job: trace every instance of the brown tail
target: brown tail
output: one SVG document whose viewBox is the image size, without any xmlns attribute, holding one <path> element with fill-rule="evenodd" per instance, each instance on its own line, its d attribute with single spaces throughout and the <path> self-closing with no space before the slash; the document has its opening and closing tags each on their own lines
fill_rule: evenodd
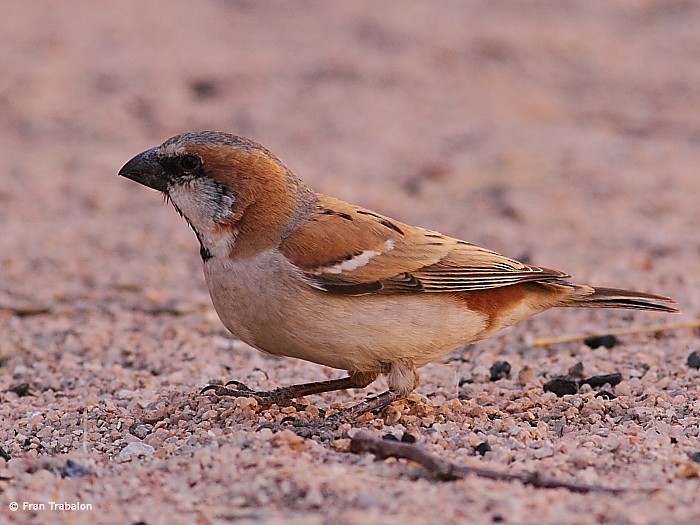
<svg viewBox="0 0 700 525">
<path fill-rule="evenodd" d="M 575 291 L 565 303 L 559 306 L 572 307 L 611 308 L 636 309 L 668 312 L 679 313 L 675 300 L 667 297 L 634 291 L 609 288 L 595 288 L 583 285 L 574 285 Z"/>
</svg>

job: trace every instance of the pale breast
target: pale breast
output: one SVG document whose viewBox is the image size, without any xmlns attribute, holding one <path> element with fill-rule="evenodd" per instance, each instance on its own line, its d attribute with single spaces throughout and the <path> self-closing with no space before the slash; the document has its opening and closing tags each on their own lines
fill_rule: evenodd
<svg viewBox="0 0 700 525">
<path fill-rule="evenodd" d="M 459 345 L 476 339 L 486 326 L 486 316 L 468 310 L 462 302 L 448 300 L 443 294 L 420 294 L 345 296 L 317 290 L 305 283 L 299 270 L 277 251 L 266 251 L 253 258 L 240 261 L 228 261 L 224 266 L 217 257 L 205 263 L 205 275 L 215 309 L 224 324 L 234 335 L 252 346 L 271 354 L 294 357 L 340 369 L 367 371 L 379 371 L 383 365 L 399 359 L 410 359 L 417 366 L 421 366 L 443 355 Z"/>
</svg>

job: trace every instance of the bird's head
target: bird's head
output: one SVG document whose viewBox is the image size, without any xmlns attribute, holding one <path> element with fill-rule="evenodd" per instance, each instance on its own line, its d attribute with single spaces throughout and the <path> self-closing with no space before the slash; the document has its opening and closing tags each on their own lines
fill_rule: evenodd
<svg viewBox="0 0 700 525">
<path fill-rule="evenodd" d="M 278 243 L 305 219 L 315 200 L 314 194 L 277 158 L 262 146 L 251 140 L 222 132 L 203 131 L 182 134 L 166 140 L 163 144 L 138 154 L 122 167 L 119 174 L 163 193 L 194 230 L 202 246 L 202 256 L 206 259 L 218 255 L 237 257 L 251 256 Z"/>
</svg>

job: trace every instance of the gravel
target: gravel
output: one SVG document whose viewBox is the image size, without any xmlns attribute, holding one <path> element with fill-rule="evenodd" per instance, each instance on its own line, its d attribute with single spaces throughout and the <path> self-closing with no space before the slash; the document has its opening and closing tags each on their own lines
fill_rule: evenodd
<svg viewBox="0 0 700 525">
<path fill-rule="evenodd" d="M 698 443 L 700 431 L 699 372 L 688 354 L 698 348 L 698 329 L 625 335 L 614 348 L 577 342 L 539 347 L 534 339 L 694 320 L 700 315 L 700 147 L 699 6 L 691 2 L 405 2 L 380 8 L 373 2 L 256 3 L 163 1 L 81 4 L 10 0 L 3 3 L 0 94 L 0 415 L 0 523 L 170 523 L 508 523 L 694 524 L 700 522 Z M 115 176 L 126 159 L 172 135 L 190 129 L 221 129 L 252 137 L 276 153 L 316 189 L 536 264 L 563 269 L 581 282 L 638 289 L 675 296 L 684 313 L 679 316 L 618 311 L 565 310 L 548 312 L 422 368 L 419 390 L 381 415 L 369 415 L 356 427 L 414 443 L 450 461 L 628 490 L 619 494 L 578 494 L 469 477 L 451 483 L 437 482 L 412 463 L 349 453 L 347 436 L 325 443 L 270 429 L 287 417 L 311 420 L 384 389 L 383 380 L 363 390 L 308 397 L 305 411 L 295 407 L 262 409 L 255 401 L 199 394 L 204 385 L 235 379 L 257 389 L 340 376 L 338 371 L 291 360 L 269 358 L 230 337 L 214 313 L 203 281 L 196 240 L 182 219 L 155 194 Z M 574 380 L 620 373 L 620 383 L 581 387 L 562 397 L 543 388 L 550 379 L 576 370 Z M 506 360 L 511 372 L 491 382 L 490 366 Z M 81 510 L 50 510 L 49 502 L 92 506 Z"/>
</svg>

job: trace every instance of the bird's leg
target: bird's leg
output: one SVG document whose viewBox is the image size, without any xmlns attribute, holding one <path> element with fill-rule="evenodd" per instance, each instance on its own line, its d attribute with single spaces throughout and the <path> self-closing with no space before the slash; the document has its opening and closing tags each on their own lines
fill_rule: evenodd
<svg viewBox="0 0 700 525">
<path fill-rule="evenodd" d="M 413 361 L 399 359 L 386 364 L 381 371 L 386 374 L 389 390 L 372 397 L 362 402 L 341 411 L 326 418 L 322 421 L 309 424 L 298 422 L 296 426 L 301 427 L 297 429 L 297 434 L 307 437 L 314 435 L 332 437 L 343 423 L 351 423 L 361 416 L 369 412 L 383 409 L 396 400 L 404 398 L 417 387 L 419 379 Z"/>
<path fill-rule="evenodd" d="M 396 391 L 390 389 L 386 391 L 345 409 L 321 420 L 310 422 L 297 420 L 293 422 L 293 430 L 299 435 L 306 438 L 317 436 L 324 440 L 332 439 L 336 434 L 341 425 L 345 423 L 352 423 L 361 416 L 369 412 L 383 409 L 388 406 L 393 402 L 404 397 Z"/>
<path fill-rule="evenodd" d="M 254 391 L 239 381 L 230 381 L 223 386 L 219 385 L 207 385 L 201 392 L 213 391 L 217 396 L 250 397 L 256 399 L 260 404 L 268 406 L 274 404 L 281 406 L 290 406 L 293 399 L 309 395 L 352 388 L 365 388 L 377 378 L 378 373 L 370 372 L 355 372 L 344 378 L 286 386 L 267 391 Z"/>
<path fill-rule="evenodd" d="M 385 408 L 395 401 L 403 397 L 393 390 L 389 389 L 384 392 L 369 398 L 328 417 L 325 421 L 339 423 L 352 422 L 364 414 L 377 410 L 381 410 Z"/>
</svg>

